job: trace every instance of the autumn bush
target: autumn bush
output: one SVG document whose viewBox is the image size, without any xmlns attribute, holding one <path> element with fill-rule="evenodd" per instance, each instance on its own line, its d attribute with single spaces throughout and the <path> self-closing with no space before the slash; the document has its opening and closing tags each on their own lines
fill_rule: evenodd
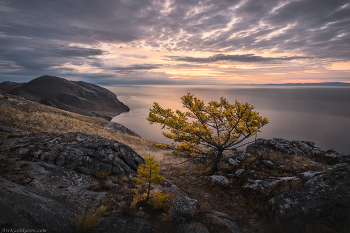
<svg viewBox="0 0 350 233">
<path fill-rule="evenodd" d="M 89 211 L 83 211 L 79 214 L 73 219 L 72 220 L 72 224 L 75 232 L 78 233 L 93 233 L 98 232 L 98 226 L 100 222 L 101 217 L 107 213 L 106 210 L 106 206 L 101 205 L 98 209 Z"/>
</svg>

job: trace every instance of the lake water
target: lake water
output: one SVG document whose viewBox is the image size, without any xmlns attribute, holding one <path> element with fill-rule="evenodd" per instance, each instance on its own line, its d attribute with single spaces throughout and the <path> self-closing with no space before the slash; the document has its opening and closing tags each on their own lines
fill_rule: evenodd
<svg viewBox="0 0 350 233">
<path fill-rule="evenodd" d="M 130 112 L 124 113 L 114 117 L 112 121 L 118 122 L 131 129 L 144 138 L 154 141 L 161 142 L 172 142 L 162 136 L 160 126 L 157 124 L 150 125 L 146 119 L 153 103 L 158 102 L 163 108 L 167 108 L 185 110 L 182 106 L 180 97 L 190 92 L 207 103 L 212 100 L 218 101 L 221 96 L 225 97 L 230 103 L 234 103 L 235 99 L 238 101 L 251 103 L 261 115 L 268 118 L 270 123 L 261 128 L 262 133 L 258 133 L 258 138 L 282 138 L 290 140 L 303 140 L 312 141 L 324 149 L 333 149 L 340 152 L 350 154 L 350 87 L 339 87 L 265 86 L 258 86 L 214 85 L 210 86 L 204 85 L 181 85 L 177 86 L 171 85 L 144 85 L 136 86 L 132 86 L 111 86 L 105 87 L 117 94 L 118 99 L 130 107 Z"/>
</svg>

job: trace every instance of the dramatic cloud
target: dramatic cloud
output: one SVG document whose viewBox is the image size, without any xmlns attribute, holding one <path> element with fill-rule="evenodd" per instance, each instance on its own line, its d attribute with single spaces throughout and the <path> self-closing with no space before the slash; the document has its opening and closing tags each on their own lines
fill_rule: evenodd
<svg viewBox="0 0 350 233">
<path fill-rule="evenodd" d="M 350 82 L 350 4 L 348 0 L 325 1 L 313 0 L 222 0 L 218 1 L 210 0 L 113 0 L 109 1 L 101 0 L 67 1 L 57 0 L 43 1 L 1 0 L 0 5 L 0 81 L 12 79 L 23 80 L 22 77 L 34 78 L 46 74 L 81 79 L 95 78 L 103 82 L 116 83 L 112 80 L 126 79 L 128 83 L 167 83 L 204 83 L 204 79 L 213 83 L 253 83 L 276 82 L 306 82 L 335 80 Z"/>
<path fill-rule="evenodd" d="M 131 71 L 138 70 L 147 70 L 156 69 L 160 67 L 160 65 L 152 64 L 144 64 L 140 65 L 134 65 L 126 67 L 116 67 L 112 68 L 112 69 L 120 71 L 128 71 L 133 70 Z"/>
<path fill-rule="evenodd" d="M 170 57 L 177 61 L 195 62 L 202 63 L 210 63 L 218 61 L 229 61 L 233 62 L 252 63 L 267 63 L 283 61 L 287 61 L 303 59 L 312 59 L 312 57 L 303 57 L 299 56 L 287 57 L 267 57 L 255 56 L 254 54 L 234 55 L 227 55 L 219 54 L 207 58 L 187 57 Z"/>
</svg>

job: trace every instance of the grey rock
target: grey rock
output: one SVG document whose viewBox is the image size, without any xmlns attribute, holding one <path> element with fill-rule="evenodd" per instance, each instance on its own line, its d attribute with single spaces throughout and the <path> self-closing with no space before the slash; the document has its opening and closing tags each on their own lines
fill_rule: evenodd
<svg viewBox="0 0 350 233">
<path fill-rule="evenodd" d="M 212 214 L 207 214 L 206 217 L 207 215 L 208 222 L 215 226 L 215 232 L 222 232 L 237 233 L 241 233 L 241 232 L 237 224 L 234 222 L 230 220 L 225 218 L 220 215 L 220 216 Z"/>
<path fill-rule="evenodd" d="M 340 232 L 350 228 L 350 165 L 346 164 L 341 164 L 335 166 L 326 173 L 313 178 L 305 182 L 303 190 L 282 193 L 270 199 L 267 208 L 272 211 L 274 220 L 286 230 L 291 232 L 300 231 L 302 232 L 306 229 L 314 228 L 316 226 L 322 226 L 332 227 L 340 231 Z"/>
<path fill-rule="evenodd" d="M 168 199 L 168 203 L 171 211 L 175 219 L 183 222 L 188 220 L 194 217 L 196 209 L 196 206 L 197 200 L 189 198 L 183 191 L 171 182 L 167 180 L 161 184 L 157 186 L 156 187 L 156 188 L 165 193 L 169 195 Z"/>
<path fill-rule="evenodd" d="M 206 180 L 215 184 L 221 185 L 222 186 L 227 186 L 232 182 L 225 177 L 226 176 L 218 175 L 211 175 L 213 176 L 208 176 L 204 177 L 205 179 Z"/>
<path fill-rule="evenodd" d="M 140 136 L 133 131 L 120 124 L 116 122 L 108 122 L 110 123 L 106 124 L 105 128 L 111 130 L 116 133 L 119 134 L 125 134 L 141 138 L 141 136 Z"/>
<path fill-rule="evenodd" d="M 137 171 L 138 165 L 144 163 L 144 159 L 128 146 L 117 141 L 100 137 L 96 135 L 91 135 L 80 133 L 68 133 L 64 134 L 54 133 L 41 133 L 37 134 L 29 134 L 18 137 L 5 138 L 0 146 L 0 150 L 4 153 L 12 157 L 16 157 L 28 155 L 35 159 L 39 159 L 59 166 L 63 166 L 71 169 L 75 169 L 85 174 L 91 174 L 97 170 L 106 170 L 113 173 L 120 173 L 127 176 L 133 174 Z"/>
<path fill-rule="evenodd" d="M 210 214 L 217 216 L 221 218 L 223 218 L 233 221 L 233 218 L 227 214 L 223 213 L 213 210 L 212 211 L 211 209 Z"/>
<path fill-rule="evenodd" d="M 143 219 L 137 218 L 128 219 L 124 218 L 102 218 L 101 220 L 100 227 L 101 225 L 100 230 L 99 232 L 108 233 L 153 233 L 155 232 L 154 227 L 153 225 Z"/>
<path fill-rule="evenodd" d="M 262 160 L 262 163 L 266 165 L 273 166 L 275 165 L 272 161 L 268 160 Z"/>
<path fill-rule="evenodd" d="M 76 211 L 69 204 L 56 200 L 55 200 L 42 191 L 19 185 L 0 177 L 0 225 L 9 228 L 43 229 L 47 229 L 47 232 L 70 232 L 70 222 L 72 218 L 74 218 Z"/>
<path fill-rule="evenodd" d="M 260 192 L 265 195 L 268 195 L 275 186 L 278 183 L 282 181 L 280 180 L 271 179 L 259 180 L 254 180 L 248 179 L 248 180 L 243 186 L 243 188 L 255 190 L 254 191 Z"/>
<path fill-rule="evenodd" d="M 252 152 L 260 150 L 274 150 L 282 152 L 292 156 L 301 155 L 310 155 L 314 157 L 319 158 L 326 161 L 331 164 L 346 163 L 350 163 L 350 155 L 337 152 L 338 151 L 331 150 L 325 151 L 311 142 L 294 140 L 292 141 L 289 140 L 276 138 L 272 139 L 264 139 L 260 138 L 256 140 L 256 143 L 248 145 L 246 149 L 247 152 Z"/>
<path fill-rule="evenodd" d="M 285 153 L 292 156 L 296 156 L 297 155 L 297 151 L 300 151 L 293 146 L 293 142 L 288 140 L 282 139 L 266 139 L 258 138 L 255 143 L 247 146 L 246 151 L 248 152 L 257 150 L 272 149 Z"/>
<path fill-rule="evenodd" d="M 247 180 L 248 178 L 248 173 L 243 169 L 237 169 L 235 172 L 235 176 L 240 178 L 244 180 Z"/>
<path fill-rule="evenodd" d="M 228 161 L 229 164 L 235 166 L 239 164 L 241 162 L 237 159 L 229 158 Z"/>
<path fill-rule="evenodd" d="M 199 222 L 191 222 L 193 223 L 183 224 L 179 224 L 174 231 L 176 233 L 210 233 L 206 226 L 203 224 Z"/>
<path fill-rule="evenodd" d="M 303 180 L 307 180 L 312 178 L 318 174 L 323 173 L 319 171 L 305 171 L 307 172 L 299 173 L 298 176 L 299 177 Z"/>
</svg>

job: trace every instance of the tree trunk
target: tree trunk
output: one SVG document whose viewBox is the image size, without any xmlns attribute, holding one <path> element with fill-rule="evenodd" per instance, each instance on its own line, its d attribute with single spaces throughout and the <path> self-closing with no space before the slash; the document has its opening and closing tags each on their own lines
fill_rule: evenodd
<svg viewBox="0 0 350 233">
<path fill-rule="evenodd" d="M 148 190 L 147 192 L 146 203 L 149 199 L 150 190 L 151 186 L 151 182 L 149 181 Z"/>
<path fill-rule="evenodd" d="M 147 193 L 146 202 L 149 200 L 149 197 L 151 185 L 152 172 L 151 167 L 151 163 L 150 166 L 149 172 L 150 176 L 150 180 L 149 181 Z"/>
<path fill-rule="evenodd" d="M 213 175 L 218 169 L 217 166 L 220 161 L 222 157 L 223 151 L 221 150 L 219 150 L 217 155 L 214 161 L 211 171 L 210 170 L 209 175 Z"/>
</svg>

